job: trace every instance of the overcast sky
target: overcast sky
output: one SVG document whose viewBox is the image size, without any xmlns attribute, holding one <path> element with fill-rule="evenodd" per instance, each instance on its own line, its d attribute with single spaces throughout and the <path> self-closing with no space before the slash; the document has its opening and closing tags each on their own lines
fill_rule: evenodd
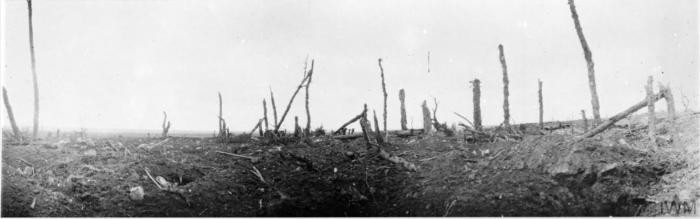
<svg viewBox="0 0 700 219">
<path fill-rule="evenodd" d="M 482 81 L 482 114 L 485 124 L 494 125 L 502 122 L 502 75 L 498 57 L 497 44 L 504 44 L 510 79 L 510 103 L 512 123 L 537 122 L 537 79 L 544 81 L 544 120 L 580 119 L 580 109 L 591 111 L 586 65 L 566 0 L 496 0 L 446 1 L 400 0 L 347 1 L 335 0 L 217 1 L 33 0 L 35 43 L 41 103 L 41 128 L 67 127 L 97 129 L 159 129 L 163 111 L 167 111 L 174 130 L 217 130 L 217 91 L 223 94 L 224 116 L 232 130 L 249 130 L 262 115 L 262 98 L 269 98 L 269 86 L 274 90 L 279 116 L 302 77 L 305 57 L 315 58 L 315 73 L 310 89 L 312 125 L 333 129 L 360 112 L 364 102 L 381 117 L 382 93 L 377 59 L 382 57 L 389 98 L 389 128 L 399 128 L 398 89 L 405 88 L 409 127 L 421 127 L 420 104 L 426 99 L 431 107 L 433 96 L 439 101 L 438 119 L 451 123 L 460 121 L 452 112 L 472 117 L 472 93 L 468 81 L 478 78 Z M 698 9 L 696 1 L 633 0 L 589 1 L 578 0 L 576 4 L 584 32 L 593 53 L 602 117 L 612 116 L 644 98 L 644 85 L 649 75 L 672 86 L 679 110 L 684 110 L 684 103 L 698 109 Z M 32 120 L 32 84 L 29 56 L 26 0 L 4 0 L 2 6 L 3 84 L 8 90 L 17 121 L 21 127 L 30 127 Z M 305 118 L 302 90 L 286 121 L 286 127 L 292 127 L 295 114 L 304 125 Z M 3 126 L 7 127 L 7 116 L 3 107 Z M 662 100 L 656 109 L 666 109 Z M 431 54 L 428 74 L 428 50 Z"/>
</svg>

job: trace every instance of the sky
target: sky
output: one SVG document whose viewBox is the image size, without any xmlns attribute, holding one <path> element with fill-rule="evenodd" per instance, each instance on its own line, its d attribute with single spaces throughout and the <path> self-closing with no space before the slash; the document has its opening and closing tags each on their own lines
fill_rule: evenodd
<svg viewBox="0 0 700 219">
<path fill-rule="evenodd" d="M 486 125 L 497 125 L 503 121 L 502 72 L 498 57 L 498 45 L 503 43 L 510 82 L 511 123 L 537 122 L 538 118 L 537 80 L 543 80 L 544 116 L 546 121 L 579 119 L 582 108 L 592 117 L 586 65 L 567 2 L 563 0 L 470 0 L 466 1 L 390 0 L 357 1 L 335 0 L 222 1 L 166 0 L 137 1 L 117 0 L 33 0 L 36 59 L 40 96 L 40 127 L 46 131 L 61 128 L 160 130 L 163 110 L 167 112 L 173 131 L 215 131 L 218 126 L 218 91 L 223 95 L 223 116 L 233 131 L 250 130 L 262 115 L 262 99 L 269 99 L 270 89 L 274 91 L 279 117 L 302 77 L 306 57 L 315 60 L 314 77 L 310 87 L 310 106 L 312 126 L 334 129 L 360 112 L 364 103 L 381 118 L 383 97 L 377 59 L 382 57 L 388 95 L 388 125 L 390 129 L 400 128 L 398 90 L 405 89 L 409 127 L 422 127 L 420 104 L 425 100 L 433 107 L 433 97 L 438 101 L 437 118 L 450 124 L 461 121 L 453 112 L 472 117 L 472 94 L 469 82 L 475 78 L 482 80 L 482 117 Z M 671 85 L 678 110 L 698 109 L 698 6 L 695 0 L 666 1 L 662 0 L 577 0 L 576 4 L 585 36 L 592 50 L 602 117 L 609 117 L 642 100 L 647 76 Z M 7 89 L 19 127 L 29 127 L 32 122 L 33 99 L 28 36 L 27 3 L 23 0 L 1 0 L 2 83 Z M 302 89 L 282 127 L 291 128 L 297 115 L 301 124 L 306 124 Z M 2 108 L 3 127 L 8 127 L 6 111 Z M 656 109 L 666 109 L 661 100 Z"/>
</svg>

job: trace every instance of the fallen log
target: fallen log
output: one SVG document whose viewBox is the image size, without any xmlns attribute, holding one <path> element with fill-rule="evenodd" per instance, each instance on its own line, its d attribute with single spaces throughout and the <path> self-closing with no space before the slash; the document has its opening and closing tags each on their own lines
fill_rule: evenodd
<svg viewBox="0 0 700 219">
<path fill-rule="evenodd" d="M 663 98 L 663 93 L 658 93 L 649 98 L 650 99 L 645 98 L 645 99 L 632 106 L 626 110 L 617 114 L 596 127 L 588 132 L 584 133 L 583 136 L 585 138 L 589 138 L 594 136 L 602 132 L 610 127 L 620 120 L 635 112 L 644 107 L 648 105 L 648 100 L 652 100 L 654 102 L 658 101 L 659 99 Z"/>
<path fill-rule="evenodd" d="M 362 134 L 358 133 L 356 134 L 351 134 L 345 135 L 333 136 L 334 139 L 343 140 L 349 140 L 359 138 L 363 136 Z"/>
<path fill-rule="evenodd" d="M 301 89 L 305 86 L 306 82 L 309 78 L 313 71 L 313 64 L 312 66 L 308 73 L 307 73 L 305 69 L 305 75 L 304 77 L 297 87 L 297 88 L 290 99 L 288 104 L 278 123 L 275 126 L 275 130 L 273 131 L 279 131 L 279 129 L 283 123 L 286 117 L 295 98 Z"/>
<path fill-rule="evenodd" d="M 345 127 L 361 119 L 366 113 L 366 109 L 367 111 L 366 107 L 361 113 L 344 124 L 333 133 L 336 134 L 340 134 Z"/>
</svg>

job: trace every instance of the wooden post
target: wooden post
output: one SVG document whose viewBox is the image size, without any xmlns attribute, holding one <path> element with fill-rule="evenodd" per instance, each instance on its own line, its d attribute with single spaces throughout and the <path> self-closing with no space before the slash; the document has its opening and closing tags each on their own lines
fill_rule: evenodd
<svg viewBox="0 0 700 219">
<path fill-rule="evenodd" d="M 305 106 L 307 118 L 307 123 L 304 132 L 306 136 L 310 136 L 311 124 L 311 118 L 309 108 L 309 89 L 312 78 L 313 70 L 309 71 L 308 72 L 308 79 L 305 88 L 306 95 L 305 102 Z M 311 68 L 313 69 L 314 62 L 313 58 L 312 61 Z"/>
<path fill-rule="evenodd" d="M 480 105 L 480 80 L 478 79 L 473 79 L 475 80 L 471 81 L 473 92 L 473 118 L 474 122 L 473 122 L 475 130 L 480 131 L 482 130 L 481 114 Z"/>
<path fill-rule="evenodd" d="M 543 102 L 542 85 L 542 81 L 538 79 L 538 89 L 539 107 L 539 125 L 540 129 L 542 129 L 544 128 L 543 119 Z"/>
<path fill-rule="evenodd" d="M 164 111 L 163 110 L 164 117 L 162 125 L 162 137 L 164 138 L 168 137 L 168 133 L 171 126 L 171 122 L 167 120 L 167 113 Z M 167 122 L 167 124 L 166 125 L 166 120 Z"/>
<path fill-rule="evenodd" d="M 587 63 L 588 76 L 589 82 L 589 87 L 591 95 L 591 101 L 593 113 L 594 121 L 594 126 L 600 125 L 601 119 L 599 109 L 600 108 L 599 103 L 596 85 L 595 78 L 594 63 L 592 59 L 592 54 L 590 49 L 584 36 L 574 2 L 574 0 L 569 0 L 568 2 L 574 23 L 575 28 L 582 47 L 584 53 L 584 57 Z"/>
<path fill-rule="evenodd" d="M 432 120 L 429 109 L 428 109 L 426 101 L 424 100 L 421 106 L 422 106 L 423 118 L 423 127 L 424 133 L 431 133 L 432 129 Z"/>
<path fill-rule="evenodd" d="M 30 50 L 31 62 L 31 68 L 33 81 L 34 97 L 34 110 L 33 127 L 33 131 L 32 138 L 35 139 L 37 138 L 39 125 L 39 95 L 38 82 L 36 70 L 36 62 L 34 44 L 33 20 L 32 17 L 32 4 L 31 0 L 27 0 L 28 10 L 28 22 Z"/>
<path fill-rule="evenodd" d="M 382 60 L 380 57 L 378 60 L 378 64 L 380 69 L 381 81 L 382 88 L 384 101 L 383 104 L 383 126 L 385 134 L 384 137 L 384 142 L 388 142 L 387 120 L 387 95 L 388 97 L 386 90 L 385 79 L 382 64 Z M 376 131 L 379 133 L 379 130 Z"/>
<path fill-rule="evenodd" d="M 263 99 L 263 117 L 264 115 L 263 120 L 264 118 L 265 131 L 268 131 L 269 129 L 267 113 L 267 106 L 266 101 L 267 100 Z"/>
<path fill-rule="evenodd" d="M 294 127 L 295 125 L 294 131 L 294 135 L 295 137 L 299 137 L 301 133 L 300 132 L 300 128 L 298 124 L 298 116 L 296 116 L 294 117 L 295 121 Z"/>
<path fill-rule="evenodd" d="M 659 84 L 659 92 L 663 93 L 667 106 L 668 119 L 671 121 L 675 120 L 676 116 L 675 111 L 675 102 L 671 91 L 669 86 L 667 85 L 665 86 L 661 84 Z"/>
<path fill-rule="evenodd" d="M 312 58 L 312 62 L 311 67 L 308 73 L 306 73 L 303 79 L 300 83 L 290 99 L 290 100 L 285 110 L 280 119 L 279 123 L 277 123 L 275 128 L 275 132 L 279 130 L 279 129 L 283 123 L 285 118 L 289 111 L 292 103 L 301 88 L 304 87 L 305 83 L 308 79 L 310 74 L 312 74 L 314 66 L 314 61 Z"/>
<path fill-rule="evenodd" d="M 645 97 L 645 99 L 632 106 L 626 110 L 610 118 L 606 121 L 587 132 L 582 137 L 587 138 L 595 136 L 614 124 L 616 122 L 620 120 L 637 111 L 645 106 L 647 106 L 650 99 L 654 101 L 658 101 L 659 99 L 663 97 L 663 93 L 659 93 L 652 96 L 652 98 Z"/>
<path fill-rule="evenodd" d="M 399 94 L 401 113 L 400 111 L 401 121 L 400 119 L 401 125 L 401 129 L 404 130 L 408 130 L 406 117 L 405 104 L 405 93 L 404 89 L 400 89 Z"/>
<path fill-rule="evenodd" d="M 654 104 L 656 100 L 652 99 L 654 98 L 653 85 L 653 76 L 649 76 L 645 88 L 647 96 L 648 119 L 648 137 L 652 139 L 654 139 L 655 133 L 654 135 L 655 129 L 656 118 L 655 115 L 655 108 Z"/>
<path fill-rule="evenodd" d="M 509 92 L 508 88 L 509 82 L 507 72 L 507 67 L 503 49 L 503 47 L 500 43 L 498 47 L 499 51 L 499 57 L 503 73 L 503 85 L 504 101 L 503 105 L 504 115 L 504 121 L 503 123 L 506 129 L 506 130 L 510 130 L 510 125 L 509 100 L 508 102 Z"/>
<path fill-rule="evenodd" d="M 373 110 L 374 122 L 376 132 L 375 133 L 375 138 L 378 144 L 381 145 L 385 142 L 381 133 L 381 129 L 379 128 L 378 121 L 376 114 L 376 111 Z"/>
<path fill-rule="evenodd" d="M 278 123 L 278 120 L 276 106 L 274 98 L 274 94 L 270 86 L 270 96 L 272 108 L 273 110 L 274 122 L 275 128 Z"/>
<path fill-rule="evenodd" d="M 364 141 L 365 140 L 368 144 L 368 148 L 371 143 L 372 143 L 370 138 L 369 135 L 372 131 L 371 125 L 370 125 L 366 114 L 367 110 L 367 106 L 368 105 L 364 104 L 364 108 L 362 116 L 360 119 L 360 123 L 363 134 Z"/>
<path fill-rule="evenodd" d="M 586 117 L 585 110 L 582 109 L 581 111 L 581 115 L 583 120 L 583 124 L 584 132 L 587 132 L 588 130 L 588 121 Z"/>
<path fill-rule="evenodd" d="M 13 137 L 19 140 L 21 137 L 21 133 L 16 123 L 12 109 L 10 103 L 8 95 L 6 90 L 4 86 L 3 88 L 3 97 L 4 103 L 9 119 L 12 129 L 13 133 Z"/>
</svg>

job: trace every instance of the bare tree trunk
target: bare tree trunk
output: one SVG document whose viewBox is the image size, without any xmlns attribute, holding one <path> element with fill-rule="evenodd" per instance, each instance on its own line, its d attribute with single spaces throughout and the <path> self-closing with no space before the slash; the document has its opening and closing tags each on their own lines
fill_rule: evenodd
<svg viewBox="0 0 700 219">
<path fill-rule="evenodd" d="M 6 110 L 8 114 L 9 119 L 12 129 L 14 137 L 14 138 L 19 139 L 21 138 L 21 133 L 16 123 L 12 109 L 6 89 L 3 86 L 3 98 Z"/>
<path fill-rule="evenodd" d="M 274 94 L 271 88 L 270 89 L 270 96 L 272 108 L 273 110 L 274 122 L 275 128 L 278 123 L 278 120 L 276 106 L 274 98 Z"/>
<path fill-rule="evenodd" d="M 592 54 L 590 49 L 584 36 L 575 5 L 573 0 L 568 1 L 570 8 L 571 12 L 577 34 L 584 52 L 584 57 L 587 63 L 588 75 L 589 83 L 589 87 L 591 95 L 591 100 L 593 112 L 594 122 L 594 126 L 600 124 L 601 120 L 599 109 L 600 108 L 595 79 L 594 63 L 592 59 Z"/>
<path fill-rule="evenodd" d="M 34 99 L 34 110 L 33 127 L 33 131 L 32 138 L 35 139 L 37 138 L 39 125 L 39 97 L 38 82 L 36 70 L 36 63 L 34 45 L 33 21 L 32 16 L 32 5 L 31 0 L 27 0 L 28 8 L 28 13 L 29 35 L 30 50 L 31 60 L 31 67 L 33 79 Z"/>
<path fill-rule="evenodd" d="M 542 81 L 538 79 L 538 89 L 539 107 L 539 125 L 540 129 L 542 129 L 544 128 L 543 119 L 543 102 L 542 85 Z"/>
<path fill-rule="evenodd" d="M 368 105 L 364 104 L 364 108 L 362 116 L 360 119 L 360 123 L 363 134 L 363 137 L 366 142 L 368 142 L 368 145 L 372 143 L 370 138 L 368 134 L 372 132 L 372 129 L 367 118 L 367 106 Z"/>
<path fill-rule="evenodd" d="M 168 137 L 168 133 L 171 126 L 171 122 L 167 120 L 167 113 L 164 111 L 163 110 L 164 117 L 162 125 L 162 137 Z M 167 124 L 166 125 L 166 120 L 167 122 Z"/>
<path fill-rule="evenodd" d="M 608 119 L 608 120 L 597 126 L 593 129 L 585 133 L 582 137 L 587 138 L 592 137 L 602 132 L 611 126 L 616 122 L 620 120 L 637 111 L 645 106 L 647 106 L 650 98 L 645 97 L 645 99 L 632 106 L 626 110 Z M 654 102 L 658 100 L 663 97 L 663 93 L 659 93 L 654 95 L 651 99 Z"/>
<path fill-rule="evenodd" d="M 429 109 L 428 109 L 426 101 L 424 100 L 423 104 L 422 102 L 423 121 L 423 125 L 424 133 L 426 133 L 428 134 L 432 132 L 432 120 Z"/>
<path fill-rule="evenodd" d="M 219 137 L 224 137 L 224 123 L 222 115 L 222 97 L 220 93 L 221 92 L 218 92 L 219 108 L 219 114 L 218 118 L 219 126 Z"/>
<path fill-rule="evenodd" d="M 581 113 L 584 125 L 584 132 L 587 132 L 588 130 L 588 121 L 586 117 L 585 110 L 581 110 Z"/>
<path fill-rule="evenodd" d="M 654 97 L 653 86 L 653 76 L 649 76 L 648 79 L 647 84 L 645 87 L 646 92 L 647 96 L 648 118 L 648 134 L 649 138 L 654 139 L 655 133 L 655 125 L 656 121 L 655 112 L 655 107 L 654 103 L 655 103 Z"/>
<path fill-rule="evenodd" d="M 383 105 L 383 126 L 385 134 L 384 137 L 384 142 L 388 142 L 387 120 L 387 98 L 388 96 L 386 90 L 385 79 L 383 71 L 382 63 L 382 59 L 380 58 L 379 57 L 378 62 L 378 63 L 380 70 L 382 82 L 382 88 L 384 100 Z"/>
<path fill-rule="evenodd" d="M 378 144 L 380 145 L 384 144 L 384 140 L 382 135 L 381 133 L 381 129 L 379 128 L 378 121 L 376 114 L 376 111 L 373 110 L 374 122 L 376 132 L 375 133 L 375 138 Z"/>
<path fill-rule="evenodd" d="M 503 49 L 503 47 L 500 43 L 498 47 L 499 51 L 499 58 L 501 63 L 503 74 L 503 84 L 504 102 L 503 106 L 504 114 L 504 121 L 503 123 L 506 129 L 506 130 L 510 130 L 510 125 L 509 100 L 508 102 L 509 92 L 508 88 L 509 82 L 507 72 L 507 67 Z"/>
<path fill-rule="evenodd" d="M 405 94 L 404 89 L 400 89 L 399 93 L 399 97 L 401 106 L 401 110 L 400 114 L 401 118 L 401 129 L 404 130 L 408 130 L 406 117 L 405 104 Z"/>
<path fill-rule="evenodd" d="M 473 90 L 473 118 L 474 122 L 473 122 L 475 130 L 480 131 L 482 130 L 481 114 L 480 103 L 480 81 L 479 79 L 475 79 L 471 82 Z"/>
<path fill-rule="evenodd" d="M 307 123 L 304 132 L 307 135 L 305 136 L 310 136 L 311 124 L 311 118 L 309 108 L 309 88 L 310 84 L 312 81 L 312 77 L 313 71 L 309 71 L 308 74 L 308 79 L 305 88 L 306 95 L 305 102 L 305 106 L 307 118 Z M 313 68 L 313 63 L 314 61 L 312 59 L 312 70 Z"/>
<path fill-rule="evenodd" d="M 295 91 L 290 99 L 290 100 L 278 124 L 276 124 L 275 131 L 278 131 L 282 124 L 283 124 L 284 120 L 290 109 L 291 105 L 293 102 L 296 96 L 301 88 L 304 87 L 305 83 L 308 79 L 310 74 L 312 74 L 314 66 L 314 61 L 312 58 L 312 63 L 309 72 L 305 75 L 303 79 Z"/>
<path fill-rule="evenodd" d="M 676 112 L 674 99 L 671 91 L 669 87 L 670 86 L 666 86 L 659 84 L 659 92 L 663 93 L 667 106 L 668 119 L 671 121 L 675 120 L 676 116 L 675 112 Z"/>
<path fill-rule="evenodd" d="M 268 131 L 269 129 L 268 121 L 267 110 L 267 106 L 266 101 L 267 100 L 263 99 L 263 117 L 264 115 L 263 120 L 264 118 L 265 131 Z"/>
</svg>

